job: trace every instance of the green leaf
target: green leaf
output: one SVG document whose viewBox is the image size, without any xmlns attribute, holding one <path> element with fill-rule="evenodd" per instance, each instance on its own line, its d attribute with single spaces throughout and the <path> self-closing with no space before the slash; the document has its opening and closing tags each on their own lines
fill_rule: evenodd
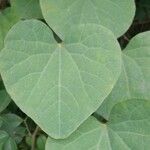
<svg viewBox="0 0 150 150">
<path fill-rule="evenodd" d="M 0 122 L 0 128 L 2 125 L 3 121 L 1 119 Z"/>
<path fill-rule="evenodd" d="M 131 58 L 132 58 L 135 63 L 139 68 L 140 69 L 143 76 L 142 76 L 144 81 L 145 81 L 146 86 L 142 88 L 146 88 L 147 89 L 147 93 L 150 98 L 150 91 L 149 93 L 150 89 L 150 41 L 149 43 L 150 39 L 150 30 L 149 32 L 145 32 L 138 35 L 134 38 L 132 40 L 130 44 L 129 42 L 129 44 L 124 52 L 124 54 L 125 54 Z"/>
<path fill-rule="evenodd" d="M 17 150 L 17 144 L 21 142 L 22 139 L 25 135 L 25 128 L 20 126 L 21 122 L 22 124 L 22 119 L 16 115 L 12 114 L 4 114 L 0 116 L 0 122 L 2 122 L 0 128 L 0 148 L 3 150 Z M 5 140 L 1 142 L 1 136 L 5 135 Z"/>
<path fill-rule="evenodd" d="M 5 37 L 8 32 L 12 26 L 16 23 L 21 19 L 38 18 L 43 18 L 41 12 L 39 2 L 38 0 L 11 0 L 11 7 L 6 9 L 2 11 L 0 11 L 0 51 L 3 48 L 4 40 Z"/>
<path fill-rule="evenodd" d="M 4 131 L 0 130 L 0 149 L 2 147 L 5 142 L 6 142 L 8 138 L 8 134 Z"/>
<path fill-rule="evenodd" d="M 146 32 L 138 35 L 132 39 L 127 47 L 123 52 L 123 59 L 122 72 L 116 84 L 111 93 L 106 99 L 97 111 L 97 113 L 107 119 L 108 118 L 112 108 L 116 103 L 129 99 L 136 98 L 144 98 L 149 99 L 150 97 L 150 48 L 150 32 Z"/>
<path fill-rule="evenodd" d="M 46 144 L 46 150 L 52 149 L 50 150 L 77 150 L 75 149 L 82 150 L 149 150 L 150 144 L 150 126 L 149 128 L 150 122 L 150 101 L 148 100 L 143 100 L 131 99 L 133 100 L 128 100 L 117 104 L 113 109 L 110 116 L 107 124 L 103 124 L 99 122 L 95 119 L 91 117 L 74 132 L 69 138 L 62 140 L 56 140 L 49 137 Z"/>
<path fill-rule="evenodd" d="M 16 127 L 17 127 L 21 124 L 23 120 L 18 116 L 13 114 L 4 114 L 0 116 L 0 120 L 4 121 L 3 122 L 2 127 L 1 125 L 0 129 L 7 131 L 7 133 L 10 133 L 8 134 L 13 135 L 15 131 Z"/>
<path fill-rule="evenodd" d="M 133 60 L 137 65 L 141 71 L 142 75 L 143 73 L 143 78 L 145 82 L 145 87 L 143 87 L 143 90 L 146 90 L 148 95 L 148 98 L 150 98 L 150 91 L 149 93 L 150 89 L 150 30 L 149 32 L 145 32 L 137 35 L 136 37 L 132 39 L 131 43 L 129 43 L 129 44 L 124 52 L 124 54 L 125 54 L 133 59 Z"/>
<path fill-rule="evenodd" d="M 71 30 L 67 31 L 69 36 L 65 40 L 63 43 L 56 43 L 51 30 L 42 22 L 35 20 L 31 20 L 27 21 L 21 21 L 11 29 L 5 41 L 5 48 L 2 50 L 0 58 L 0 66 L 3 80 L 7 90 L 16 104 L 40 126 L 46 133 L 55 138 L 63 138 L 68 136 L 85 120 L 99 107 L 105 98 L 111 91 L 120 74 L 121 66 L 121 51 L 117 41 L 113 34 L 107 29 L 101 26 L 94 24 L 81 25 L 77 26 L 72 26 Z"/>
<path fill-rule="evenodd" d="M 45 150 L 46 137 L 44 135 L 40 135 L 37 139 L 37 150 Z"/>
<path fill-rule="evenodd" d="M 20 126 L 20 125 L 23 121 L 19 116 L 12 114 L 4 114 L 0 116 L 0 120 L 2 120 L 2 125 L 0 126 L 0 130 L 2 130 L 8 133 L 10 138 L 11 138 L 16 142 L 17 143 L 19 143 L 25 135 L 25 128 Z M 13 144 L 11 139 L 10 140 L 9 142 L 8 140 L 8 144 L 12 144 L 11 143 Z"/>
<path fill-rule="evenodd" d="M 11 2 L 12 10 L 21 18 L 27 19 L 34 18 L 39 18 L 39 19 L 43 18 L 42 15 L 39 3 L 39 0 L 11 0 Z"/>
<path fill-rule="evenodd" d="M 71 26 L 75 24 L 94 23 L 102 25 L 106 27 L 112 31 L 117 37 L 121 36 L 129 27 L 131 25 L 135 12 L 135 7 L 134 0 L 60 0 L 40 0 L 41 7 L 43 15 L 45 19 L 49 25 L 57 34 L 60 38 L 65 39 L 66 35 L 68 36 L 68 33 L 64 31 L 66 30 L 70 31 Z"/>
<path fill-rule="evenodd" d="M 5 90 L 0 90 L 0 112 L 1 112 L 7 107 L 11 100 L 9 96 Z"/>
<path fill-rule="evenodd" d="M 9 136 L 7 132 L 0 130 L 0 150 L 17 150 L 17 146 L 14 140 Z"/>
<path fill-rule="evenodd" d="M 14 24 L 18 21 L 18 17 L 11 11 L 11 8 L 7 8 L 3 11 L 0 11 L 0 51 L 3 47 L 4 41 L 4 39 L 7 33 Z"/>
<path fill-rule="evenodd" d="M 3 147 L 3 150 L 18 150 L 17 146 L 14 140 L 10 137 L 9 137 L 7 141 L 5 143 Z"/>
<path fill-rule="evenodd" d="M 28 146 L 32 146 L 32 137 L 28 135 L 28 136 L 25 137 L 25 140 Z"/>
<path fill-rule="evenodd" d="M 5 143 L 8 139 L 9 138 L 8 134 L 4 131 L 1 131 L 0 129 L 0 150 L 3 150 L 3 147 Z"/>
</svg>

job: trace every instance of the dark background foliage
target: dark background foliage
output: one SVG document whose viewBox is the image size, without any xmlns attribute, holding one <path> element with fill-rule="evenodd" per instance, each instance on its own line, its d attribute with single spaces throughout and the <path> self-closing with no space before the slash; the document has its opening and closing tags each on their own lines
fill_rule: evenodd
<svg viewBox="0 0 150 150">
<path fill-rule="evenodd" d="M 18 142 L 18 148 L 22 150 L 26 150 L 30 149 L 35 150 L 33 149 L 39 150 L 43 150 L 39 148 L 38 149 L 39 145 L 42 147 L 41 145 L 44 144 L 46 138 L 46 134 L 40 130 L 40 128 L 27 116 L 14 104 L 16 103 L 11 102 L 7 108 L 1 113 L 4 114 L 15 114 L 23 119 L 23 122 L 18 126 L 25 129 L 24 133 L 22 130 L 22 134 L 21 134 L 17 136 L 23 137 L 23 140 L 20 142 Z M 122 48 L 122 49 L 126 47 L 127 43 L 129 42 L 132 37 L 141 32 L 147 31 L 150 30 L 150 0 L 136 0 L 136 14 L 133 22 L 128 31 L 118 39 L 119 42 Z M 9 0 L 0 0 L 0 11 L 2 11 L 7 7 L 11 7 Z M 2 82 L 0 82 L 0 88 L 4 87 L 3 86 Z"/>
<path fill-rule="evenodd" d="M 132 37 L 139 33 L 150 30 L 150 0 L 135 0 L 136 4 L 136 14 L 133 22 L 129 29 L 123 36 L 119 38 L 119 41 L 122 47 L 124 48 L 128 42 L 129 42 Z"/>
</svg>

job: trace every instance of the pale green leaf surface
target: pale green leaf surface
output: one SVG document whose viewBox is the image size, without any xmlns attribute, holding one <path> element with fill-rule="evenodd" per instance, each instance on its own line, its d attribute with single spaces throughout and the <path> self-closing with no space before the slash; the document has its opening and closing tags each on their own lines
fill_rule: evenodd
<svg viewBox="0 0 150 150">
<path fill-rule="evenodd" d="M 5 48 L 2 50 L 0 58 L 0 66 L 3 80 L 8 92 L 19 107 L 37 123 L 46 133 L 55 138 L 63 138 L 68 136 L 85 120 L 99 107 L 108 94 L 109 94 L 120 74 L 121 66 L 121 50 L 113 34 L 107 29 L 99 25 L 91 24 L 76 26 L 72 26 L 72 30 L 68 31 L 68 36 L 63 43 L 57 44 L 50 29 L 42 22 L 35 20 L 30 20 L 28 21 L 22 21 L 15 25 L 9 32 L 5 41 Z"/>
<path fill-rule="evenodd" d="M 0 90 L 0 112 L 1 112 L 7 107 L 11 100 L 9 96 L 5 90 Z"/>
<path fill-rule="evenodd" d="M 6 8 L 5 10 L 1 11 L 0 12 L 0 50 L 3 48 L 4 40 L 5 37 L 10 28 L 18 21 L 18 17 L 11 11 L 11 8 Z"/>
<path fill-rule="evenodd" d="M 72 25 L 77 24 L 90 23 L 94 23 L 102 25 L 106 27 L 112 31 L 117 37 L 121 36 L 129 27 L 131 25 L 133 18 L 135 14 L 135 7 L 134 0 L 40 0 L 41 7 L 43 15 L 49 25 L 60 37 L 60 38 L 64 39 L 65 37 L 68 33 L 65 32 L 66 28 L 68 31 Z"/>
<path fill-rule="evenodd" d="M 80 126 L 71 136 L 66 139 L 62 140 L 56 140 L 49 137 L 46 144 L 46 150 L 81 150 L 149 150 L 150 144 L 150 126 L 149 128 L 150 122 L 150 101 L 146 100 L 141 100 L 131 99 L 133 100 L 129 100 L 119 103 L 113 108 L 107 124 L 102 124 L 92 117 L 91 117 Z"/>
<path fill-rule="evenodd" d="M 20 18 L 27 19 L 36 18 L 40 19 L 43 18 L 42 15 L 40 6 L 39 1 L 40 0 L 11 0 L 11 5 L 12 9 Z"/>
<path fill-rule="evenodd" d="M 42 16 L 40 7 L 39 2 L 38 0 L 11 0 L 11 7 L 4 10 L 0 11 L 0 51 L 3 48 L 4 40 L 5 37 L 8 32 L 12 26 L 16 23 L 21 19 L 38 18 L 43 18 Z"/>
<path fill-rule="evenodd" d="M 150 48 L 150 32 L 146 32 L 140 34 L 136 36 L 132 39 L 127 47 L 123 52 L 123 59 L 122 72 L 115 86 L 112 91 L 97 111 L 96 113 L 100 114 L 101 115 L 107 119 L 113 106 L 117 103 L 124 100 L 134 98 L 144 98 L 149 99 L 150 97 Z"/>
<path fill-rule="evenodd" d="M 150 91 L 149 93 L 150 89 L 150 31 L 149 31 L 142 33 L 137 35 L 137 36 L 133 38 L 125 50 L 124 53 L 125 54 L 133 59 L 136 64 L 138 65 L 141 70 L 142 75 L 143 73 L 143 77 L 144 79 L 146 84 L 143 88 L 147 89 L 148 98 L 150 98 Z"/>
</svg>

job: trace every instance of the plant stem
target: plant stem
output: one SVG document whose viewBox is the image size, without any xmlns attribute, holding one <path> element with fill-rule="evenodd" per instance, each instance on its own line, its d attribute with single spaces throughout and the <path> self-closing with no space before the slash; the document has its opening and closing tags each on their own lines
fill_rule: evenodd
<svg viewBox="0 0 150 150">
<path fill-rule="evenodd" d="M 24 123 L 26 128 L 29 135 L 29 136 L 33 136 L 32 135 L 28 126 L 27 121 L 28 117 L 27 116 L 24 120 Z"/>
<path fill-rule="evenodd" d="M 39 130 L 40 129 L 39 126 L 37 126 L 33 134 L 32 135 L 32 145 L 31 150 L 35 150 L 36 137 Z"/>
</svg>

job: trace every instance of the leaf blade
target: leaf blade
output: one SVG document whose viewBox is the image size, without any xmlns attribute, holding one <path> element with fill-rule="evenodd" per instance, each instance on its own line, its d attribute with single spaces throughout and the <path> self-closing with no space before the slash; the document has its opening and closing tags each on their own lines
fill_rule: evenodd
<svg viewBox="0 0 150 150">
<path fill-rule="evenodd" d="M 149 84 L 150 86 L 150 82 L 149 78 L 150 74 L 149 63 L 150 65 L 149 59 L 150 53 L 149 49 L 150 43 L 149 45 L 150 32 L 144 32 L 146 33 L 141 33 L 133 38 L 130 42 L 126 49 L 123 52 L 122 57 L 123 59 L 122 72 L 113 90 L 109 96 L 106 99 L 97 111 L 98 114 L 101 115 L 107 119 L 108 118 L 112 108 L 116 103 L 129 99 L 136 98 L 149 99 L 150 97 L 150 93 L 148 92 L 150 89 Z"/>
<path fill-rule="evenodd" d="M 133 19 L 135 12 L 135 5 L 133 0 L 119 1 L 110 0 L 112 1 L 106 0 L 108 1 L 98 0 L 80 0 L 75 1 L 71 0 L 62 1 L 50 0 L 40 0 L 40 3 L 43 15 L 45 19 L 49 25 L 57 34 L 61 39 L 65 39 L 68 35 L 65 31 L 66 29 L 70 31 L 70 26 L 76 24 L 80 25 L 78 24 L 94 23 L 102 25 L 108 28 L 109 29 L 118 37 L 124 33 L 129 27 Z M 120 16 L 117 15 L 119 14 Z"/>
<path fill-rule="evenodd" d="M 114 35 L 107 29 L 99 25 L 91 24 L 76 26 L 72 26 L 72 32 L 70 32 L 71 38 L 67 37 L 63 44 L 59 44 L 54 40 L 53 35 L 49 28 L 44 24 L 36 20 L 30 20 L 28 21 L 22 21 L 15 25 L 10 32 L 9 32 L 5 41 L 5 47 L 1 53 L 1 67 L 2 77 L 7 90 L 19 107 L 39 124 L 42 129 L 54 138 L 63 138 L 68 136 L 90 115 L 95 111 L 112 89 L 120 73 L 121 51 Z M 108 37 L 112 39 L 109 43 L 105 41 Z M 14 59 L 10 59 L 13 55 Z M 29 68 L 23 70 L 27 66 Z M 15 79 L 11 77 L 15 75 Z M 109 56 L 113 55 L 113 57 Z"/>
<path fill-rule="evenodd" d="M 74 150 L 78 147 L 79 150 L 91 150 L 89 149 L 95 150 L 99 149 L 108 150 L 115 150 L 118 148 L 124 150 L 136 149 L 139 150 L 143 149 L 147 150 L 149 149 L 150 133 L 150 129 L 148 125 L 149 123 L 150 106 L 150 102 L 148 100 L 144 100 L 132 99 L 133 100 L 128 100 L 117 104 L 113 107 L 109 120 L 107 124 L 102 124 L 92 117 L 91 117 L 74 132 L 71 136 L 66 139 L 60 140 L 56 140 L 49 137 L 46 144 L 46 150 L 50 148 L 53 150 L 63 149 L 64 150 Z M 142 122 L 144 118 L 144 123 L 142 123 Z M 144 142 L 142 143 L 142 145 L 140 141 Z M 132 109 L 133 111 L 130 110 Z"/>
</svg>

